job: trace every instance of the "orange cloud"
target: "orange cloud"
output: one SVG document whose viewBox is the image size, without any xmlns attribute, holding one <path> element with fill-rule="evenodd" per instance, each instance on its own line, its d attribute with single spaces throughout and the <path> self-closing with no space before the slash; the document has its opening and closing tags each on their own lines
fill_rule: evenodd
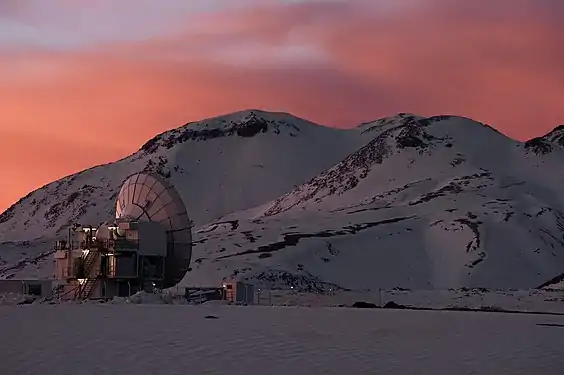
<svg viewBox="0 0 564 375">
<path fill-rule="evenodd" d="M 348 126 L 397 112 L 412 112 L 424 114 L 454 113 L 476 118 L 492 124 L 510 136 L 523 139 L 545 132 L 564 120 L 564 110 L 560 102 L 564 95 L 564 51 L 564 33 L 544 13 L 532 14 L 525 0 L 517 0 L 514 13 L 494 11 L 486 16 L 460 1 L 432 0 L 424 6 L 409 7 L 406 1 L 399 11 L 376 9 L 375 2 L 357 1 L 343 3 L 317 2 L 204 15 L 193 20 L 178 33 L 137 43 L 105 45 L 88 50 L 69 52 L 24 51 L 0 53 L 0 136 L 3 142 L 0 152 L 0 167 L 12 177 L 3 181 L 0 187 L 0 208 L 5 207 L 28 191 L 56 178 L 99 163 L 114 160 L 136 150 L 141 144 L 156 133 L 197 119 L 246 108 L 260 108 L 286 111 L 332 126 Z"/>
</svg>

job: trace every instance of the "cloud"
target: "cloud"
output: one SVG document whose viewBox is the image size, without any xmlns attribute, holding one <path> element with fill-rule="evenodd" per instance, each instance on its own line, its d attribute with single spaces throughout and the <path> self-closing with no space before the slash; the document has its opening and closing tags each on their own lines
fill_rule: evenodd
<svg viewBox="0 0 564 375">
<path fill-rule="evenodd" d="M 22 0 L 4 0 L 0 2 L 0 19 L 15 17 L 21 15 L 23 11 L 27 9 L 30 1 Z"/>
<path fill-rule="evenodd" d="M 36 47 L 40 46 L 51 49 L 62 50 L 73 48 L 86 48 L 94 44 L 123 41 L 138 41 L 150 37 L 167 35 L 192 22 L 214 13 L 243 10 L 258 6 L 262 7 L 276 5 L 296 5 L 302 1 L 276 0 L 186 0 L 122 0 L 118 1 L 104 0 L 75 1 L 71 0 L 1 0 L 0 7 L 0 48 L 13 48 L 15 44 Z"/>
<path fill-rule="evenodd" d="M 220 1 L 214 3 L 220 11 L 209 9 L 197 14 L 186 10 L 171 19 L 164 9 L 145 31 L 142 24 L 127 33 L 138 38 L 115 36 L 113 41 L 68 48 L 9 48 L 0 53 L 0 133 L 7 146 L 0 150 L 0 166 L 4 169 L 22 168 L 32 178 L 15 186 L 2 188 L 11 195 L 0 196 L 0 207 L 25 192 L 23 186 L 34 187 L 65 174 L 126 155 L 156 133 L 192 120 L 246 108 L 260 108 L 286 111 L 332 126 L 348 126 L 398 112 L 412 112 L 430 115 L 444 113 L 460 114 L 490 123 L 510 136 L 523 139 L 545 132 L 564 119 L 561 99 L 564 95 L 564 30 L 557 14 L 563 14 L 563 2 L 552 0 L 477 1 L 449 0 L 413 0 L 383 1 L 348 0 L 287 2 L 275 1 L 234 9 L 221 8 Z M 152 19 L 140 8 L 132 7 L 130 19 L 123 25 L 134 25 L 133 20 Z M 109 2 L 100 1 L 96 12 L 101 16 Z M 114 10 L 119 14 L 132 2 L 125 1 Z M 88 17 L 83 19 L 85 30 L 93 28 Z M 79 150 L 84 147 L 92 151 L 86 158 Z"/>
</svg>

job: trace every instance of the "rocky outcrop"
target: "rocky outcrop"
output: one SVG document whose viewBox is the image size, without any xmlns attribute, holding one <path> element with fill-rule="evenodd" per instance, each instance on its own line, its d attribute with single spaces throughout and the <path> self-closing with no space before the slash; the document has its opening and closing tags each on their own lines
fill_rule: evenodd
<svg viewBox="0 0 564 375">
<path fill-rule="evenodd" d="M 255 137 L 257 134 L 271 132 L 275 134 L 281 134 L 281 128 L 287 128 L 291 131 L 290 135 L 295 136 L 300 130 L 296 125 L 288 123 L 282 119 L 278 121 L 264 118 L 252 110 L 240 121 L 227 120 L 223 119 L 218 121 L 215 127 L 205 128 L 192 127 L 193 123 L 188 123 L 182 128 L 160 134 L 147 142 L 139 150 L 149 154 L 156 152 L 161 147 L 169 149 L 179 144 L 189 141 L 205 141 L 216 138 L 236 136 L 246 138 Z"/>
</svg>

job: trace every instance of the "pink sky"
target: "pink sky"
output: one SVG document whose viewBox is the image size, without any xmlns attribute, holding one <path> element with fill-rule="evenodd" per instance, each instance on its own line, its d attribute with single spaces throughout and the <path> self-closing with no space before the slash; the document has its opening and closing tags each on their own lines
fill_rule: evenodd
<svg viewBox="0 0 564 375">
<path fill-rule="evenodd" d="M 3 144 L 0 162 L 6 178 L 0 182 L 0 211 L 33 189 L 68 174 L 128 155 L 157 133 L 199 119 L 247 108 L 282 110 L 326 125 L 346 127 L 402 111 L 426 115 L 459 114 L 487 122 L 513 138 L 524 139 L 539 135 L 564 122 L 564 23 L 564 2 L 557 0 L 349 0 L 338 1 L 284 0 L 96 0 L 86 1 L 58 0 L 4 0 L 0 2 L 0 133 Z"/>
</svg>

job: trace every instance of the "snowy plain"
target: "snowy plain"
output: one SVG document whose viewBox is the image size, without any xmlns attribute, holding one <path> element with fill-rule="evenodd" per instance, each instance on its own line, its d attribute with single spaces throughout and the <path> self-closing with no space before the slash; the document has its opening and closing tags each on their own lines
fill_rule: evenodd
<svg viewBox="0 0 564 375">
<path fill-rule="evenodd" d="M 390 302 L 415 308 L 436 309 L 504 310 L 505 311 L 564 314 L 564 289 L 558 290 L 554 289 L 546 290 L 535 289 L 531 290 L 481 290 L 477 289 L 441 290 L 400 290 L 394 289 L 369 292 L 339 291 L 329 294 L 306 293 L 280 290 L 269 292 L 263 290 L 258 303 L 263 304 L 270 302 L 274 305 L 281 306 L 326 307 L 351 306 L 356 302 L 365 302 L 374 304 L 381 307 Z"/>
<path fill-rule="evenodd" d="M 0 325 L 4 337 L 0 357 L 3 374 L 42 375 L 50 373 L 62 375 L 117 374 L 123 375 L 232 374 L 285 374 L 448 374 L 538 374 L 556 375 L 564 373 L 564 317 L 520 314 L 381 310 L 367 310 L 342 308 L 263 307 L 165 305 L 31 305 L 0 308 Z"/>
</svg>

